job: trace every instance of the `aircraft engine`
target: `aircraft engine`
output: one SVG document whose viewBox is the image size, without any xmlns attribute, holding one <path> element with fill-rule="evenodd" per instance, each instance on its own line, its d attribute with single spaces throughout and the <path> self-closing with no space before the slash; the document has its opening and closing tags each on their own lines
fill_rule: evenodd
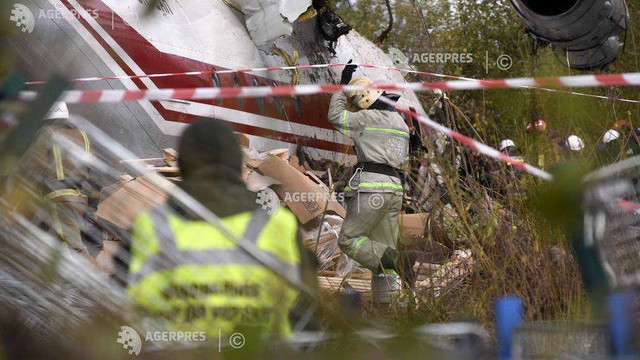
<svg viewBox="0 0 640 360">
<path fill-rule="evenodd" d="M 559 60 L 574 69 L 583 70 L 602 68 L 615 61 L 625 45 L 621 36 L 626 31 L 628 24 L 628 9 L 624 0 L 510 0 L 521 18 L 529 34 L 538 40 L 552 45 Z"/>
</svg>

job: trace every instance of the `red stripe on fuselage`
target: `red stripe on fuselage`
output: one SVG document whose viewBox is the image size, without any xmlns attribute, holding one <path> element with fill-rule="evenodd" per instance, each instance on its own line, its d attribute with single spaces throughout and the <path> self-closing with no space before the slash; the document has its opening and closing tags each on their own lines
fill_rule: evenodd
<svg viewBox="0 0 640 360">
<path fill-rule="evenodd" d="M 181 56 L 161 52 L 143 36 L 116 14 L 100 0 L 86 0 L 81 5 L 87 10 L 95 9 L 98 13 L 97 22 L 118 44 L 145 74 L 198 71 L 229 70 L 224 68 Z M 319 95 L 299 97 L 302 113 L 302 119 L 298 113 L 292 97 L 284 97 L 279 100 L 287 112 L 288 117 L 281 113 L 278 102 L 271 98 L 264 99 L 264 112 L 260 111 L 257 99 L 245 99 L 241 101 L 234 99 L 224 99 L 220 105 L 216 100 L 200 100 L 199 102 L 228 108 L 269 117 L 327 129 L 332 129 L 326 118 L 328 107 L 328 95 Z M 151 78 L 158 88 L 183 88 L 210 87 L 214 85 L 210 75 L 201 75 L 197 76 Z M 270 86 L 274 83 L 284 86 L 289 85 L 247 73 L 219 74 L 218 78 L 222 87 L 235 87 L 234 78 L 238 80 L 241 86 L 254 86 L 254 80 L 258 82 L 258 86 Z"/>
<path fill-rule="evenodd" d="M 236 131 L 248 134 L 301 145 L 324 150 L 353 154 L 353 150 L 350 146 L 304 136 L 299 136 L 268 129 L 225 121 Z M 146 73 L 162 72 L 162 69 L 146 69 L 142 66 L 148 62 L 139 63 L 123 45 L 122 36 L 113 36 L 122 28 L 127 29 L 127 34 L 136 39 L 128 41 L 139 41 L 138 47 L 143 46 L 147 49 L 137 49 L 136 53 L 154 53 L 165 56 L 132 29 L 119 17 L 113 13 L 114 30 L 111 29 L 111 22 L 105 25 L 105 20 L 98 22 L 101 27 L 114 38 L 114 39 L 142 69 Z M 313 116 L 325 118 L 322 128 L 330 128 L 325 116 L 328 108 L 328 99 L 326 95 L 306 97 L 301 101 L 305 120 Z M 132 76 L 137 75 L 104 39 L 80 15 L 76 15 L 77 19 L 91 34 L 108 53 L 115 62 L 127 75 Z M 166 109 L 158 102 L 150 102 L 166 121 L 190 123 L 194 120 L 195 116 Z M 188 70 L 192 71 L 225 70 L 221 68 L 215 67 L 189 59 L 166 54 L 173 60 L 179 59 L 184 61 L 181 65 L 192 66 L 199 65 Z M 190 87 L 209 87 L 214 85 L 208 76 L 190 76 L 184 78 Z M 289 121 L 301 123 L 290 98 L 284 98 L 280 100 L 289 116 Z M 160 88 L 169 88 L 173 85 L 186 85 L 180 79 L 151 79 Z M 111 13 L 108 7 L 99 1 L 89 0 L 94 6 L 83 4 L 84 9 L 89 11 L 94 8 L 98 10 L 99 14 Z M 268 98 L 264 100 L 266 109 L 270 104 L 273 109 L 265 115 L 278 118 L 287 116 L 278 114 L 275 100 Z M 259 113 L 256 99 L 244 99 L 245 105 L 255 105 L 256 111 L 246 111 L 252 109 L 242 109 L 241 111 L 257 114 Z M 146 85 L 139 79 L 133 78 L 132 81 L 141 89 L 147 89 Z M 272 85 L 272 80 L 265 81 L 258 77 L 246 75 L 258 79 L 260 85 Z M 142 98 L 143 93 L 131 93 L 129 100 Z M 226 106 L 236 99 L 226 99 L 220 106 L 235 108 L 237 106 Z M 73 6 L 66 0 L 59 0 L 70 10 L 74 10 Z M 200 102 L 218 106 L 217 100 Z M 157 58 L 150 63 L 164 63 Z M 234 86 L 221 80 L 223 86 Z M 310 106 L 309 101 L 316 100 L 315 106 Z M 304 124 L 313 126 L 316 124 L 310 124 L 305 121 Z M 208 79 L 209 83 L 203 83 L 204 79 Z M 163 80 L 167 80 L 168 84 L 163 84 Z M 163 71 L 174 71 L 170 68 Z M 104 19 L 104 15 L 97 18 Z M 289 115 L 294 112 L 295 116 Z"/>
</svg>

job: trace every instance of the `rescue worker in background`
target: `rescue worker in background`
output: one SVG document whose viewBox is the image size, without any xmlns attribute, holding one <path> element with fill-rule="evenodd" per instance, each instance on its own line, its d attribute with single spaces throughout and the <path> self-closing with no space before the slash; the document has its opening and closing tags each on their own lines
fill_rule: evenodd
<svg viewBox="0 0 640 360">
<path fill-rule="evenodd" d="M 520 153 L 513 140 L 509 139 L 505 139 L 500 142 L 499 148 L 500 152 L 501 152 L 513 158 L 518 161 L 523 162 L 524 162 L 524 158 L 521 153 Z"/>
<path fill-rule="evenodd" d="M 542 133 L 546 131 L 546 124 L 545 120 L 541 119 L 537 119 L 537 120 L 530 123 L 526 126 L 526 129 L 527 133 L 532 134 L 537 132 L 538 133 Z"/>
<path fill-rule="evenodd" d="M 397 283 L 397 274 L 401 275 L 408 285 L 412 285 L 414 281 L 414 273 L 412 267 L 416 259 L 415 254 L 411 252 L 397 251 L 397 244 L 399 227 L 398 218 L 403 202 L 403 171 L 408 163 L 409 141 L 409 129 L 404 120 L 393 107 L 379 100 L 382 96 L 396 103 L 400 96 L 380 91 L 370 91 L 351 91 L 346 94 L 342 92 L 332 95 L 328 116 L 329 122 L 340 132 L 354 141 L 358 163 L 353 168 L 353 173 L 344 189 L 347 200 L 347 214 L 343 224 L 339 238 L 339 246 L 346 255 L 373 272 L 372 289 L 376 289 L 391 281 Z M 347 65 L 342 73 L 341 84 L 368 86 L 372 82 L 364 76 L 351 80 L 357 66 Z"/>
<path fill-rule="evenodd" d="M 507 187 L 518 186 L 523 173 L 513 167 L 509 161 L 507 164 L 507 173 L 511 179 L 508 181 L 498 180 L 492 184 L 492 188 L 499 193 L 503 195 L 507 194 Z M 500 142 L 499 147 L 500 152 L 509 156 L 518 162 L 524 162 L 524 158 L 518 149 L 514 141 L 510 139 L 505 139 Z M 497 174 L 492 178 L 497 179 L 501 179 L 502 177 Z"/>
<path fill-rule="evenodd" d="M 570 135 L 560 143 L 560 147 L 567 153 L 572 156 L 577 154 L 583 150 L 585 146 L 583 140 L 579 136 L 575 135 Z"/>
<path fill-rule="evenodd" d="M 603 135 L 601 139 L 596 148 L 600 160 L 603 165 L 612 163 L 620 159 L 624 155 L 622 150 L 624 145 L 621 140 L 620 142 L 621 135 L 619 131 L 615 129 L 608 129 Z"/>
<path fill-rule="evenodd" d="M 47 227 L 53 233 L 72 250 L 93 263 L 98 265 L 95 259 L 89 252 L 83 241 L 81 232 L 87 211 L 89 186 L 88 181 L 89 168 L 79 161 L 79 154 L 72 153 L 72 149 L 62 145 L 54 137 L 59 136 L 67 139 L 78 145 L 79 150 L 91 154 L 91 146 L 90 141 L 86 133 L 69 123 L 69 111 L 67 106 L 63 101 L 54 104 L 37 136 L 35 141 L 25 156 L 25 161 L 27 170 L 25 180 L 35 183 L 43 200 L 43 206 L 38 213 Z"/>
<path fill-rule="evenodd" d="M 134 303 L 150 315 L 166 320 L 172 329 L 178 331 L 205 331 L 213 338 L 218 336 L 218 329 L 227 337 L 242 328 L 242 334 L 252 333 L 261 336 L 288 336 L 291 331 L 287 315 L 299 295 L 284 280 L 262 265 L 240 248 L 214 225 L 204 221 L 200 217 L 171 199 L 166 204 L 137 216 L 131 227 L 131 235 L 128 288 Z M 178 164 L 183 178 L 180 187 L 221 219 L 222 223 L 236 236 L 252 243 L 267 256 L 275 261 L 293 278 L 309 280 L 316 277 L 312 270 L 303 274 L 302 246 L 296 218 L 287 209 L 281 209 L 273 216 L 256 206 L 256 195 L 247 190 L 241 176 L 243 156 L 235 135 L 227 126 L 218 121 L 198 120 L 187 128 L 179 142 Z"/>
</svg>

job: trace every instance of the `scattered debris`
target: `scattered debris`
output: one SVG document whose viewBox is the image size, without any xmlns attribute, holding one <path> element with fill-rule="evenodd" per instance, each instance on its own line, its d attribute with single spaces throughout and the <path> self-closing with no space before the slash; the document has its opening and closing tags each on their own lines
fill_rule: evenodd
<svg viewBox="0 0 640 360">
<path fill-rule="evenodd" d="M 429 290 L 429 295 L 439 297 L 450 291 L 455 287 L 461 284 L 470 272 L 474 263 L 474 260 L 470 250 L 456 250 L 450 261 L 443 265 L 437 267 L 437 270 L 424 280 L 418 280 L 415 286 L 423 292 Z"/>
<path fill-rule="evenodd" d="M 424 213 L 419 213 L 415 214 L 400 214 L 399 218 L 400 228 L 400 238 L 404 245 L 408 246 L 419 241 L 424 241 L 426 232 L 429 215 Z"/>
<path fill-rule="evenodd" d="M 127 229 L 139 213 L 150 209 L 164 202 L 167 198 L 167 194 L 163 191 L 152 184 L 146 177 L 154 175 L 149 174 L 129 181 L 123 184 L 120 189 L 104 199 L 98 206 L 97 216 L 114 224 L 124 229 Z"/>
<path fill-rule="evenodd" d="M 281 185 L 274 185 L 273 189 L 280 197 L 303 225 L 320 216 L 326 212 L 334 213 L 344 217 L 346 213 L 345 209 L 336 201 L 327 187 L 322 183 L 318 183 L 306 175 L 301 173 L 282 159 L 276 156 L 270 155 L 270 158 L 262 163 L 258 168 L 263 175 L 268 176 L 281 182 Z"/>
<path fill-rule="evenodd" d="M 318 22 L 317 23 L 322 37 L 329 43 L 328 46 L 329 51 L 335 56 L 336 54 L 335 47 L 339 37 L 348 34 L 352 29 L 352 27 L 348 25 L 336 14 L 327 8 L 323 8 L 319 10 Z"/>
<path fill-rule="evenodd" d="M 268 191 L 273 194 L 275 203 L 279 202 L 293 212 L 303 226 L 301 228 L 303 244 L 315 254 L 319 265 L 319 286 L 333 292 L 342 292 L 349 288 L 363 294 L 365 299 L 370 299 L 372 273 L 342 253 L 338 245 L 338 239 L 346 211 L 336 200 L 335 191 L 340 189 L 342 177 L 349 172 L 347 166 L 337 166 L 332 161 L 313 160 L 302 154 L 304 161 L 300 162 L 299 151 L 292 156 L 287 148 L 260 152 L 242 145 L 244 164 L 242 175 L 248 189 L 254 193 Z M 420 251 L 421 255 L 414 267 L 417 274 L 416 288 L 419 293 L 430 290 L 437 296 L 441 296 L 448 289 L 460 283 L 470 271 L 473 261 L 469 250 L 452 250 L 452 244 L 435 224 L 433 214 L 425 213 L 403 214 L 399 216 L 401 246 Z M 148 165 L 149 174 L 135 179 L 125 174 L 120 183 L 106 189 L 98 209 L 98 216 L 123 228 L 128 228 L 136 215 L 165 201 L 167 194 L 152 186 L 147 177 L 156 173 L 166 176 L 170 182 L 180 182 L 180 173 L 177 164 L 178 153 L 175 149 L 163 149 L 162 158 L 138 159 L 130 161 L 156 162 L 165 161 L 163 166 Z M 101 266 L 108 272 L 113 270 L 112 258 L 119 246 L 118 241 L 107 241 L 97 258 Z M 454 215 L 446 213 L 447 219 Z M 334 184 L 332 174 L 336 175 Z"/>
<path fill-rule="evenodd" d="M 168 166 L 171 167 L 178 167 L 177 156 L 178 155 L 176 150 L 171 148 L 165 148 L 167 149 L 163 149 L 163 159 Z"/>
</svg>

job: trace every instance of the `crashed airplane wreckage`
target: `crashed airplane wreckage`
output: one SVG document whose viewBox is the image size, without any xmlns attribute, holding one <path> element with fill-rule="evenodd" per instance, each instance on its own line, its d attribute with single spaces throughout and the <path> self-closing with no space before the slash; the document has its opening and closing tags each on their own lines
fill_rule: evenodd
<svg viewBox="0 0 640 360">
<path fill-rule="evenodd" d="M 16 70 L 30 80 L 43 80 L 55 72 L 72 79 L 90 76 L 137 76 L 149 74 L 236 69 L 250 69 L 303 64 L 345 63 L 349 60 L 394 67 L 392 60 L 378 47 L 345 24 L 320 1 L 256 1 L 160 0 L 156 11 L 146 18 L 146 1 L 128 0 L 48 1 L 28 0 L 20 2 L 35 16 L 33 33 L 20 32 L 3 40 L 17 58 Z M 177 138 L 188 124 L 198 117 L 213 118 L 226 122 L 233 130 L 249 137 L 255 149 L 263 151 L 286 147 L 293 153 L 298 145 L 308 148 L 313 157 L 337 160 L 352 159 L 350 139 L 333 130 L 326 117 L 329 105 L 329 94 L 307 96 L 243 99 L 221 99 L 190 101 L 178 100 L 73 106 L 71 111 L 84 117 L 142 158 L 154 157 L 165 148 L 175 148 Z M 328 68 L 309 71 L 247 72 L 118 80 L 77 83 L 76 90 L 120 89 L 124 90 L 206 87 L 275 86 L 302 84 L 337 84 L 340 80 L 340 68 Z M 357 73 L 382 83 L 401 83 L 406 81 L 401 73 L 375 69 L 360 69 Z M 414 92 L 403 91 L 400 104 L 425 114 Z M 53 17 L 39 17 L 41 12 L 60 15 Z"/>
</svg>

